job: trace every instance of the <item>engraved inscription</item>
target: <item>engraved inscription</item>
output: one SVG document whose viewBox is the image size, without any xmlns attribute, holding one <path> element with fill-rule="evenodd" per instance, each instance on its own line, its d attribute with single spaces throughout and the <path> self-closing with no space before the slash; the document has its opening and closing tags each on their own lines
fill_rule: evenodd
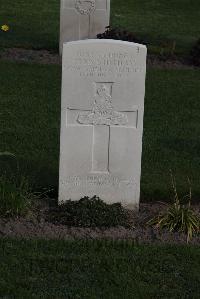
<svg viewBox="0 0 200 299">
<path fill-rule="evenodd" d="M 67 65 L 66 69 L 77 74 L 82 77 L 92 77 L 94 76 L 103 77 L 107 75 L 112 75 L 112 77 L 117 77 L 128 76 L 132 74 L 132 73 L 145 72 L 144 68 L 138 66 L 136 62 L 135 57 L 125 52 L 117 52 L 103 53 L 96 51 L 90 52 L 82 50 L 77 52 L 75 56 L 69 57 L 67 61 Z"/>
<path fill-rule="evenodd" d="M 68 176 L 65 181 L 60 182 L 69 188 L 80 187 L 95 187 L 104 188 L 112 186 L 113 187 L 118 188 L 122 188 L 125 186 L 130 187 L 132 188 L 135 183 L 133 179 L 123 179 L 118 177 L 107 175 L 89 175 L 85 176 Z"/>
<path fill-rule="evenodd" d="M 105 83 L 100 83 L 100 85 L 97 84 L 97 89 L 96 93 L 94 97 L 94 105 L 92 111 L 87 114 L 79 114 L 77 121 L 81 124 L 103 125 L 108 125 L 106 126 L 115 125 L 126 125 L 128 122 L 128 117 L 124 114 L 120 112 L 115 111 L 113 106 L 112 103 L 112 97 L 110 93 L 111 93 L 112 87 L 108 88 Z"/>
<path fill-rule="evenodd" d="M 95 0 L 76 0 L 75 7 L 78 13 L 80 13 L 82 15 L 88 15 L 95 10 Z"/>
</svg>

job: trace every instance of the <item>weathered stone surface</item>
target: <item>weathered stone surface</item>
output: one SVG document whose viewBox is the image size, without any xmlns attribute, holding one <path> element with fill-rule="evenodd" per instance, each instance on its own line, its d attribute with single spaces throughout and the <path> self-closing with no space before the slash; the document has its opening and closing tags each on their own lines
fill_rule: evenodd
<svg viewBox="0 0 200 299">
<path fill-rule="evenodd" d="M 109 25 L 110 13 L 110 0 L 61 0 L 60 21 L 60 54 L 62 51 L 62 46 L 64 42 L 94 38 L 96 38 L 96 35 L 105 31 L 105 27 Z"/>
<path fill-rule="evenodd" d="M 84 196 L 92 196 L 96 195 L 108 203 L 119 202 L 130 208 L 137 207 L 139 203 L 143 122 L 146 63 L 146 47 L 142 45 L 120 41 L 106 40 L 88 40 L 65 43 L 63 51 L 62 98 L 60 162 L 59 202 L 70 199 L 77 200 Z"/>
</svg>

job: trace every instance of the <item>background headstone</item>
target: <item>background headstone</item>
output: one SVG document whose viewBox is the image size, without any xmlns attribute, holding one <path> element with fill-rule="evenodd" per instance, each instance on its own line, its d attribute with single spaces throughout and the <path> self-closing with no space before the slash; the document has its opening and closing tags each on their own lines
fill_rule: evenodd
<svg viewBox="0 0 200 299">
<path fill-rule="evenodd" d="M 62 51 L 62 46 L 64 42 L 94 38 L 96 38 L 96 35 L 105 31 L 105 27 L 109 25 L 110 13 L 110 0 L 61 0 L 60 21 L 60 54 Z"/>
<path fill-rule="evenodd" d="M 146 46 L 127 42 L 108 40 L 88 40 L 65 43 L 63 49 L 63 63 L 62 86 L 60 165 L 59 201 L 71 200 L 78 200 L 84 196 L 92 196 L 96 195 L 108 203 L 120 202 L 130 208 L 137 208 L 139 203 L 143 122 L 146 63 Z"/>
</svg>

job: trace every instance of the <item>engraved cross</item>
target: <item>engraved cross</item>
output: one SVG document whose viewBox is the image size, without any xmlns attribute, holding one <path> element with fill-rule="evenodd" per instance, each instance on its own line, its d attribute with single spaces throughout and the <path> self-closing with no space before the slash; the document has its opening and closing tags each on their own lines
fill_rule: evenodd
<svg viewBox="0 0 200 299">
<path fill-rule="evenodd" d="M 79 111 L 78 118 L 75 120 L 81 125 L 93 125 L 93 141 L 92 164 L 92 173 L 109 173 L 110 171 L 109 167 L 110 149 L 111 128 L 114 126 L 124 126 L 128 127 L 137 128 L 137 116 L 138 110 L 136 106 L 135 109 L 126 111 L 115 111 L 112 102 L 112 95 L 113 83 L 107 82 L 96 82 L 96 92 L 93 99 L 93 107 L 91 111 L 86 110 L 72 109 L 67 110 L 72 110 Z"/>
<path fill-rule="evenodd" d="M 78 38 L 80 39 L 93 37 L 92 35 L 91 28 L 95 25 L 93 24 L 95 17 L 96 19 L 96 13 L 97 15 L 102 11 L 106 11 L 107 9 L 107 3 L 103 5 L 101 0 L 77 0 L 69 1 L 69 0 L 64 2 L 64 8 L 70 9 L 74 11 L 75 10 L 78 15 Z"/>
</svg>

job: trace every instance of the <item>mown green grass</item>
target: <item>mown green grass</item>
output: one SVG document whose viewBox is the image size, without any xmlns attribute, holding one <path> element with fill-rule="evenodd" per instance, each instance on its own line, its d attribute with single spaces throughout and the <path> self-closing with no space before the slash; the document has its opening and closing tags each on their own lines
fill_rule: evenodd
<svg viewBox="0 0 200 299">
<path fill-rule="evenodd" d="M 200 103 L 199 99 L 200 89 L 200 70 L 148 70 L 147 75 L 145 104 L 142 173 L 141 192 L 141 198 L 147 200 L 169 200 L 171 187 L 170 176 L 170 168 L 175 175 L 180 193 L 184 194 L 188 192 L 187 177 L 192 181 L 192 190 L 194 198 L 199 199 L 200 193 L 200 124 L 199 119 Z M 60 66 L 53 66 L 0 62 L 2 76 L 0 77 L 1 117 L 1 126 L 0 151 L 8 151 L 16 155 L 18 164 L 13 158 L 0 157 L 3 164 L 1 169 L 10 168 L 12 173 L 16 173 L 16 176 L 23 175 L 30 177 L 30 182 L 35 184 L 36 189 L 43 187 L 49 188 L 58 185 L 59 137 L 60 123 L 60 107 L 61 71 Z"/>
<path fill-rule="evenodd" d="M 115 27 L 119 27 L 133 31 L 138 37 L 142 37 L 152 45 L 154 51 L 158 51 L 162 44 L 167 42 L 167 46 L 171 47 L 172 41 L 176 41 L 177 45 L 176 52 L 187 53 L 193 44 L 200 36 L 200 2 L 195 0 L 172 0 L 168 1 L 164 0 L 111 0 L 111 25 Z M 10 0 L 1 2 L 0 17 L 0 24 L 8 24 L 10 27 L 10 31 L 6 33 L 0 31 L 0 47 L 17 47 L 58 49 L 59 31 L 59 19 L 60 1 L 56 0 L 36 0 L 32 1 L 20 0 L 16 1 Z"/>
<path fill-rule="evenodd" d="M 61 241 L 39 241 L 35 240 L 29 241 L 22 240 L 0 239 L 0 296 L 3 298 L 50 298 L 74 298 L 128 298 L 126 299 L 149 298 L 157 299 L 164 298 L 191 298 L 195 299 L 199 298 L 200 288 L 200 251 L 199 247 L 171 246 L 153 246 L 135 245 L 129 242 L 82 241 L 71 242 Z"/>
<path fill-rule="evenodd" d="M 146 198 L 152 195 L 152 199 L 161 197 L 163 199 L 168 197 L 168 189 L 172 189 L 170 175 L 170 169 L 177 180 L 178 193 L 183 194 L 189 193 L 188 178 L 190 178 L 193 195 L 199 200 L 200 190 L 199 186 L 200 176 L 200 160 L 199 156 L 200 148 L 200 126 L 198 112 L 200 108 L 200 103 L 198 99 L 200 94 L 200 72 L 191 70 L 152 70 L 147 72 L 144 123 L 143 153 L 142 168 L 142 195 Z"/>
<path fill-rule="evenodd" d="M 15 1 L 11 0 L 6 1 L 1 1 L 0 18 L 1 24 L 7 24 L 10 26 L 10 30 L 7 32 L 0 31 L 0 47 L 12 47 L 33 48 L 38 49 L 42 48 L 49 49 L 54 49 L 58 48 L 59 24 L 59 11 L 60 1 L 56 0 L 36 0 L 32 1 L 20 0 Z"/>
<path fill-rule="evenodd" d="M 1 68 L 3 75 L 1 78 L 1 100 L 2 104 L 1 127 L 1 149 L 17 154 L 17 160 L 8 157 L 0 160 L 5 160 L 6 165 L 11 165 L 12 171 L 29 176 L 31 181 L 36 181 L 36 185 L 46 185 L 57 184 L 59 145 L 60 108 L 61 73 L 60 67 L 54 66 L 50 66 L 1 63 Z"/>
<path fill-rule="evenodd" d="M 112 0 L 112 6 L 111 23 L 115 26 L 126 28 L 136 33 L 136 36 L 144 38 L 151 46 L 151 50 L 155 51 L 159 53 L 161 47 L 172 48 L 172 42 L 176 41 L 176 47 L 175 52 L 180 53 L 188 53 L 193 44 L 200 36 L 200 2 L 193 0 L 185 0 L 181 1 L 177 0 L 126 0 L 128 1 L 120 0 Z"/>
</svg>

